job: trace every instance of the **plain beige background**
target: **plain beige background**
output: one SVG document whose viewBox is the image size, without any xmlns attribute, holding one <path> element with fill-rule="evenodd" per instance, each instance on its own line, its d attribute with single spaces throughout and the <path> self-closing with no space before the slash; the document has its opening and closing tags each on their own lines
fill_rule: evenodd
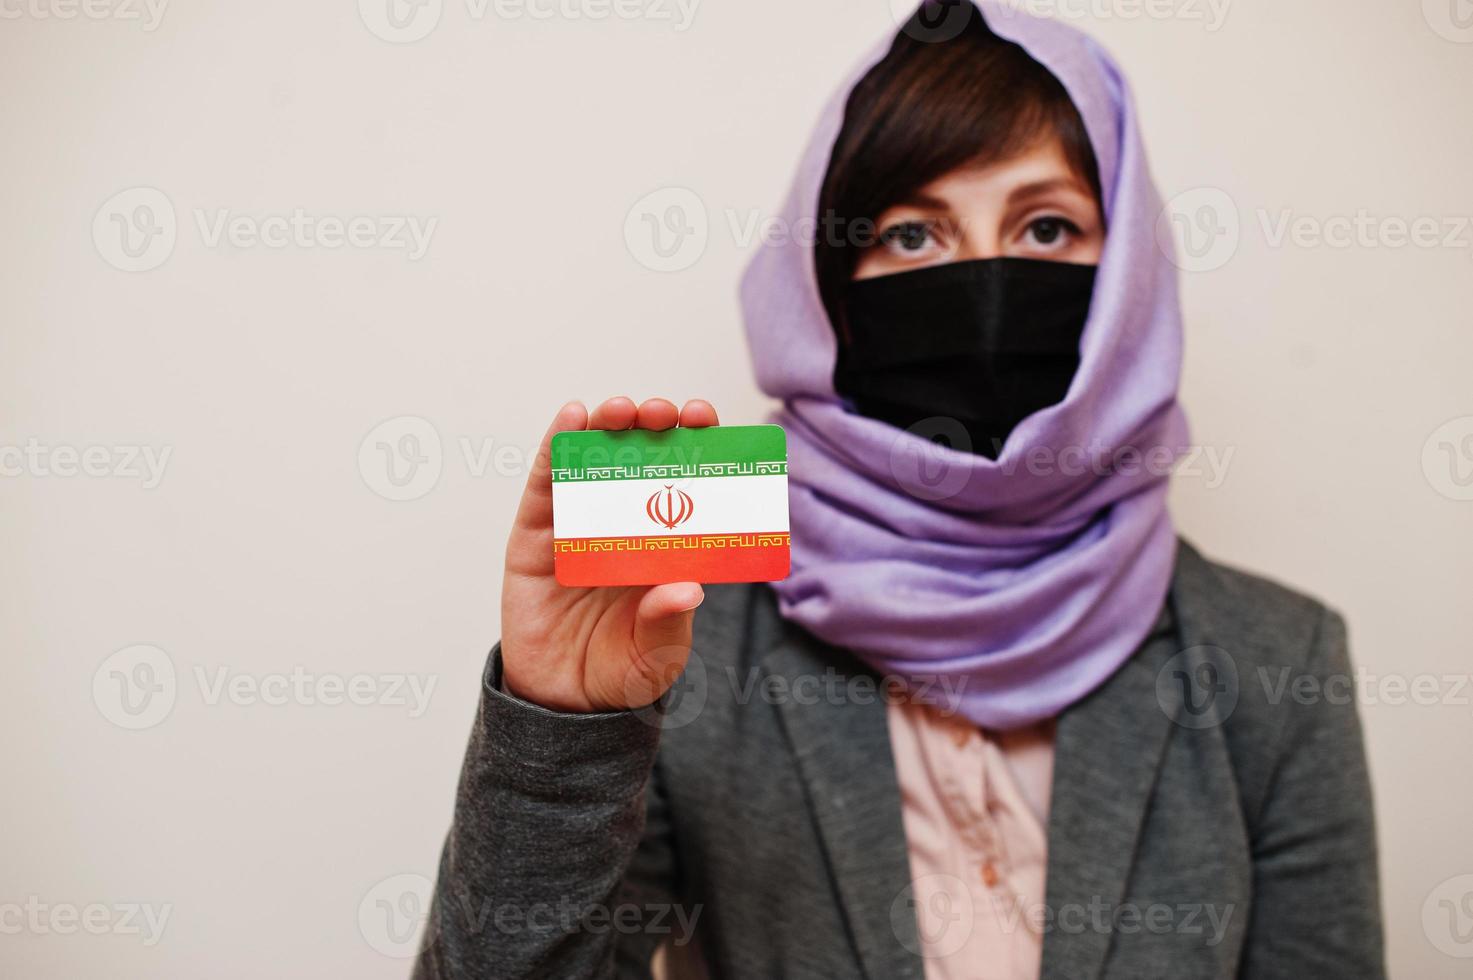
<svg viewBox="0 0 1473 980">
<path fill-rule="evenodd" d="M 734 294 L 751 224 L 775 210 L 819 104 L 859 53 L 893 22 L 887 0 L 536 2 L 349 0 L 148 6 L 132 0 L 0 0 L 3 163 L 0 288 L 0 740 L 0 973 L 15 978 L 401 978 L 445 827 L 484 656 L 497 634 L 501 548 L 531 448 L 561 400 L 618 394 L 710 397 L 728 422 L 758 421 L 767 406 L 750 382 Z M 1473 956 L 1473 688 L 1469 684 L 1473 524 L 1473 180 L 1473 33 L 1466 1 L 1063 0 L 1035 8 L 1081 23 L 1115 52 L 1133 79 L 1159 184 L 1198 239 L 1182 259 L 1188 338 L 1184 396 L 1197 440 L 1227 468 L 1177 478 L 1179 525 L 1211 554 L 1309 589 L 1348 614 L 1378 799 L 1390 965 L 1397 977 L 1464 977 Z M 649 221 L 692 231 L 677 247 L 651 238 Z M 399 220 L 429 233 L 418 250 Z"/>
</svg>

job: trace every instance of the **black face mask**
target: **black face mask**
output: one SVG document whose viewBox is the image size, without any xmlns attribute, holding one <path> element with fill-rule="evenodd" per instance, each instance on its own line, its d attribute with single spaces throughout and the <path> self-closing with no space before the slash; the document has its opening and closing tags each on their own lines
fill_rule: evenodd
<svg viewBox="0 0 1473 980">
<path fill-rule="evenodd" d="M 845 302 L 849 339 L 841 342 L 834 378 L 836 388 L 862 414 L 905 429 L 932 417 L 955 419 L 970 439 L 970 445 L 952 445 L 996 460 L 1008 435 L 1024 417 L 1063 400 L 1079 364 L 1081 340 L 1096 272 L 1096 266 L 1018 258 L 988 258 L 927 267 L 848 283 Z"/>
</svg>

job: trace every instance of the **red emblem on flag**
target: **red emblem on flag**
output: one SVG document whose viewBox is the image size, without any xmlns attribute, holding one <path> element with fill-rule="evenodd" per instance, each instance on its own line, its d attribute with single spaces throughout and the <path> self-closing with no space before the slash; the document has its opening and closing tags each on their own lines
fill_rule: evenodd
<svg viewBox="0 0 1473 980">
<path fill-rule="evenodd" d="M 672 485 L 665 485 L 663 491 L 657 491 L 648 498 L 646 505 L 646 513 L 655 522 L 669 529 L 673 529 L 688 520 L 693 512 L 693 503 L 689 495 L 683 491 L 674 489 Z"/>
</svg>

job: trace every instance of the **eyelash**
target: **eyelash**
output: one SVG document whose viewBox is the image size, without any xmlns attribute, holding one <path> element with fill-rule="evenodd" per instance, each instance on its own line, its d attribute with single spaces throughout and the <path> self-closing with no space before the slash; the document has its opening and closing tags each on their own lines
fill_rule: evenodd
<svg viewBox="0 0 1473 980">
<path fill-rule="evenodd" d="M 1078 225 L 1068 219 L 1058 215 L 1041 215 L 1030 220 L 1025 226 L 1025 234 L 1035 233 L 1037 226 L 1045 223 L 1059 226 L 1059 230 L 1071 238 L 1080 238 L 1082 233 Z M 1046 246 L 1054 243 L 1039 240 L 1038 244 Z M 1038 235 L 1034 234 L 1035 240 L 1038 240 Z"/>
<path fill-rule="evenodd" d="M 877 238 L 877 244 L 901 254 L 918 254 L 926 244 L 933 243 L 938 224 L 934 221 L 910 220 L 895 223 L 881 230 Z M 1046 242 L 1041 240 L 1038 230 L 1040 225 L 1056 225 L 1059 231 L 1070 239 L 1082 238 L 1082 229 L 1074 222 L 1058 214 L 1044 214 L 1030 219 L 1024 226 L 1024 236 L 1031 235 L 1038 245 L 1046 248 L 1054 245 L 1057 240 Z M 907 248 L 903 243 L 918 236 L 925 236 L 918 248 Z"/>
<path fill-rule="evenodd" d="M 912 220 L 908 221 L 898 222 L 883 229 L 878 236 L 878 244 L 896 250 L 904 252 L 913 252 L 919 249 L 907 249 L 902 247 L 900 242 L 910 234 L 922 233 L 929 239 L 933 237 L 936 227 L 936 222 Z"/>
</svg>

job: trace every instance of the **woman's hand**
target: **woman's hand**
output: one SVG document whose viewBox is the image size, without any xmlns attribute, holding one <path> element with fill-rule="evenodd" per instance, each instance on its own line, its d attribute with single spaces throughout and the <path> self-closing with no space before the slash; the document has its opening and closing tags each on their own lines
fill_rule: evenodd
<svg viewBox="0 0 1473 980">
<path fill-rule="evenodd" d="M 502 637 L 503 681 L 508 691 L 522 699 L 559 711 L 590 712 L 644 707 L 658 699 L 680 675 L 689 656 L 694 610 L 704 597 L 700 583 L 688 582 L 651 586 L 565 587 L 554 578 L 550 439 L 556 432 L 589 428 L 611 430 L 713 426 L 718 422 L 714 407 L 702 400 L 690 400 L 679 410 L 668 399 L 652 398 L 637 406 L 630 398 L 616 397 L 602 403 L 590 414 L 581 402 L 570 402 L 559 411 L 538 450 L 508 542 L 502 597 Z"/>
</svg>

